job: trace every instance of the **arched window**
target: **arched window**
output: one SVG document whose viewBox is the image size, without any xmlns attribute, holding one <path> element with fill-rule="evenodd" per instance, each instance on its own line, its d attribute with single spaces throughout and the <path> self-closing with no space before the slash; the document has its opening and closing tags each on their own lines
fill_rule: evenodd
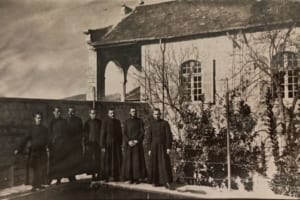
<svg viewBox="0 0 300 200">
<path fill-rule="evenodd" d="M 299 63 L 297 54 L 287 51 L 289 52 L 284 52 L 280 53 L 275 56 L 275 65 L 279 71 L 278 76 L 280 76 L 279 80 L 280 82 L 281 88 L 282 94 L 283 92 L 283 97 L 288 98 L 292 98 L 298 95 L 299 85 Z"/>
<path fill-rule="evenodd" d="M 181 65 L 181 72 L 183 91 L 183 95 L 186 101 L 203 101 L 202 86 L 201 63 L 198 61 L 194 60 L 190 60 L 185 62 Z"/>
</svg>

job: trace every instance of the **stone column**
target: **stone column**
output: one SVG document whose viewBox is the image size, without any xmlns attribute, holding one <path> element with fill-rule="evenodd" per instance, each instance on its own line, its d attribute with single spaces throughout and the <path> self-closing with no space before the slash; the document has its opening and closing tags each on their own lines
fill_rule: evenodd
<svg viewBox="0 0 300 200">
<path fill-rule="evenodd" d="M 86 100 L 93 100 L 94 96 L 94 89 L 93 89 L 94 87 L 97 95 L 97 53 L 95 49 L 91 46 L 89 46 L 88 49 L 88 66 L 86 70 L 87 80 L 87 87 L 86 96 Z M 97 100 L 97 96 L 96 94 L 96 99 L 94 100 Z"/>
<path fill-rule="evenodd" d="M 126 97 L 127 87 L 126 89 L 127 82 L 127 78 L 128 70 L 130 65 L 128 61 L 124 61 L 124 59 L 122 63 L 121 61 L 122 65 L 123 66 L 121 66 L 123 70 L 123 77 L 122 90 L 123 88 L 121 95 L 121 102 L 125 102 L 126 101 Z"/>
<path fill-rule="evenodd" d="M 125 78 L 122 85 L 123 87 L 123 89 L 121 95 L 121 102 L 125 102 L 126 100 L 126 87 L 127 81 L 126 76 Z"/>
<path fill-rule="evenodd" d="M 97 57 L 98 61 L 97 66 L 97 92 L 98 100 L 103 99 L 101 98 L 105 97 L 105 73 L 107 62 L 106 58 L 105 56 L 100 54 L 100 52 L 98 52 L 98 56 Z"/>
</svg>

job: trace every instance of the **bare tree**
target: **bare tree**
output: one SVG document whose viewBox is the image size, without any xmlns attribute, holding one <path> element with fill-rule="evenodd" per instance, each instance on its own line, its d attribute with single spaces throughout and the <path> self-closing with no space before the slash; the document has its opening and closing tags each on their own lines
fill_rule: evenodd
<svg viewBox="0 0 300 200">
<path fill-rule="evenodd" d="M 278 12 L 273 17 L 265 13 L 269 12 L 267 7 L 261 7 L 262 11 L 256 16 L 263 24 L 263 28 L 257 32 L 250 32 L 242 31 L 229 36 L 239 47 L 245 53 L 245 59 L 241 67 L 242 69 L 257 68 L 258 74 L 260 74 L 257 79 L 252 79 L 247 86 L 248 88 L 251 84 L 255 84 L 265 89 L 266 100 L 264 98 L 268 119 L 268 131 L 271 142 L 273 145 L 273 154 L 278 172 L 272 182 L 272 189 L 278 193 L 293 194 L 293 188 L 299 180 L 299 176 L 294 172 L 298 167 L 295 162 L 296 158 L 299 153 L 299 136 L 296 129 L 299 125 L 297 118 L 298 112 L 296 108 L 299 99 L 300 57 L 300 30 L 297 26 L 299 25 L 299 18 L 293 15 L 293 10 L 300 6 L 290 1 L 280 1 L 278 4 Z M 278 142 L 285 144 L 284 146 L 280 146 Z M 285 21 L 280 21 L 279 15 Z M 274 23 L 274 19 L 279 22 L 281 23 Z M 276 110 L 276 103 L 279 105 Z M 296 192 L 298 197 L 300 192 Z M 285 137 L 279 138 L 280 135 Z M 280 155 L 279 149 L 282 150 Z"/>
<path fill-rule="evenodd" d="M 145 65 L 141 74 L 138 79 L 143 89 L 144 87 L 144 99 L 153 107 L 158 107 L 164 105 L 164 116 L 169 120 L 171 120 L 172 124 L 176 126 L 177 130 L 181 128 L 179 124 L 186 110 L 190 106 L 191 100 L 187 88 L 189 87 L 182 74 L 182 64 L 192 57 L 194 61 L 199 60 L 199 53 L 197 47 L 193 46 L 190 48 L 175 49 L 167 44 L 160 44 L 158 55 L 154 56 L 150 53 L 146 53 L 145 58 Z M 186 78 L 191 78 L 193 71 L 192 67 L 189 72 L 184 74 Z M 203 101 L 200 101 L 194 106 L 198 109 L 202 109 Z"/>
</svg>

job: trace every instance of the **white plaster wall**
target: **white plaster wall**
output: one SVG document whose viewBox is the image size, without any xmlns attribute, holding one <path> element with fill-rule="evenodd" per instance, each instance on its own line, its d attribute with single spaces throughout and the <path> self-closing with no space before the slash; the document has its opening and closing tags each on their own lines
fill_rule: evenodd
<svg viewBox="0 0 300 200">
<path fill-rule="evenodd" d="M 178 42 L 166 43 L 165 62 L 168 63 L 172 63 L 172 70 L 178 73 L 179 68 L 182 63 L 189 60 L 197 60 L 201 62 L 202 68 L 202 84 L 203 92 L 205 95 L 205 102 L 211 102 L 213 97 L 213 86 L 212 82 L 213 74 L 213 60 L 216 60 L 216 92 L 221 93 L 225 91 L 224 83 L 226 78 L 231 78 L 232 72 L 232 49 L 233 51 L 232 41 L 226 36 L 219 37 L 200 39 Z M 150 55 L 151 59 L 162 60 L 161 52 L 160 48 L 160 44 L 142 45 L 142 66 L 147 66 L 149 69 L 149 63 L 147 63 L 147 55 Z"/>
<path fill-rule="evenodd" d="M 233 48 L 233 38 L 238 42 L 242 39 L 242 35 L 235 36 L 224 36 L 169 43 L 166 44 L 166 63 L 171 62 L 174 66 L 172 70 L 178 73 L 179 67 L 183 62 L 192 59 L 199 60 L 202 64 L 202 84 L 205 97 L 206 103 L 212 100 L 212 72 L 213 60 L 216 60 L 216 92 L 218 96 L 224 95 L 226 90 L 226 85 L 224 79 L 229 78 L 229 90 L 240 85 L 241 78 L 241 74 L 246 74 L 248 80 L 253 82 L 241 95 L 251 107 L 254 117 L 258 118 L 258 123 L 254 131 L 260 131 L 260 136 L 256 142 L 259 143 L 263 141 L 267 142 L 266 154 L 267 154 L 268 175 L 271 177 L 275 171 L 274 161 L 271 152 L 270 144 L 267 138 L 267 134 L 263 131 L 266 127 L 261 116 L 266 109 L 262 101 L 265 94 L 265 90 L 268 85 L 263 86 L 262 81 L 270 82 L 270 77 L 259 69 L 250 64 L 243 68 L 244 64 L 249 61 L 247 57 L 249 52 L 245 44 L 244 45 L 240 43 L 240 48 Z M 268 50 L 269 43 L 261 41 L 258 43 L 256 39 L 264 35 L 266 33 L 260 32 L 256 33 L 246 34 L 250 44 L 255 50 L 259 52 L 260 58 L 264 59 L 266 63 L 270 63 L 270 56 Z M 142 68 L 148 70 L 149 70 L 149 64 L 147 60 L 148 56 L 154 59 L 161 60 L 161 55 L 160 44 L 142 45 Z M 300 41 L 300 29 L 296 28 L 291 34 L 292 41 Z M 293 47 L 298 46 L 291 41 L 291 47 L 287 49 L 300 52 Z M 291 104 L 291 99 L 283 99 L 286 104 Z M 259 77 L 259 81 L 254 81 Z M 280 145 L 282 140 L 280 140 Z"/>
</svg>

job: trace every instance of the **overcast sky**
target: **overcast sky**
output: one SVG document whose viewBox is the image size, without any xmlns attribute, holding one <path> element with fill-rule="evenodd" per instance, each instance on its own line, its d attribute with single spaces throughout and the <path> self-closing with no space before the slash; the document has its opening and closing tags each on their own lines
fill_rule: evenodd
<svg viewBox="0 0 300 200">
<path fill-rule="evenodd" d="M 0 96 L 11 97 L 42 98 L 62 98 L 78 94 L 86 93 L 86 85 L 85 68 L 88 64 L 86 39 L 83 32 L 89 29 L 93 29 L 103 27 L 114 23 L 122 18 L 121 11 L 121 6 L 123 2 L 132 7 L 138 4 L 140 0 L 30 0 L 0 0 Z M 143 0 L 147 3 L 152 3 L 160 0 Z"/>
</svg>

